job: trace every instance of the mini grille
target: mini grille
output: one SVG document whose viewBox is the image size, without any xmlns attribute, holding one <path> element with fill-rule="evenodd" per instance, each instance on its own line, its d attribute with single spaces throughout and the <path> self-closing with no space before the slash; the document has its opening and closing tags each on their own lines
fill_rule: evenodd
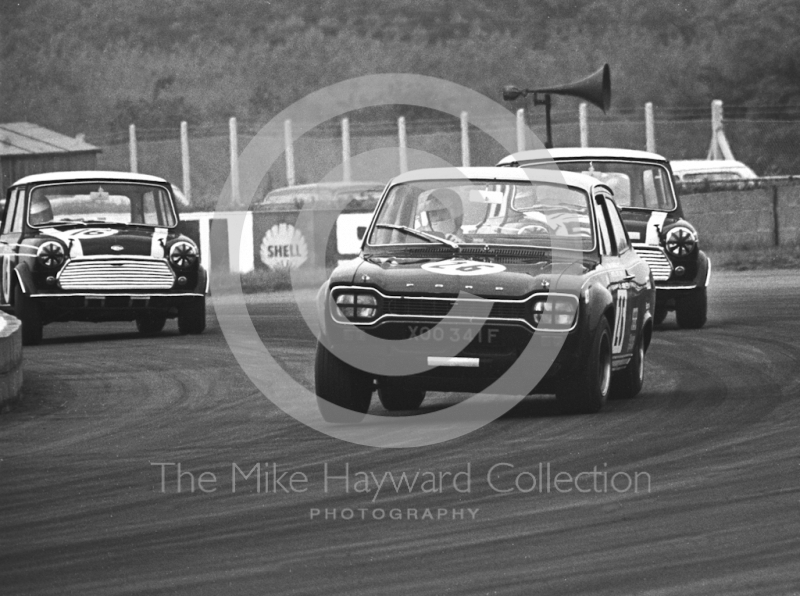
<svg viewBox="0 0 800 596">
<path fill-rule="evenodd" d="M 384 309 L 387 314 L 409 316 L 423 316 L 446 317 L 455 306 L 456 300 L 406 299 L 390 298 L 384 300 Z M 501 303 L 497 302 L 492 305 L 489 317 L 491 319 L 527 319 L 527 309 L 525 304 L 519 303 Z M 479 302 L 462 302 L 459 307 L 460 316 L 473 317 L 483 317 L 482 312 L 485 307 L 485 303 Z"/>
<path fill-rule="evenodd" d="M 641 258 L 647 262 L 653 275 L 654 281 L 666 281 L 672 276 L 672 266 L 669 260 L 661 248 L 653 246 L 636 244 L 634 248 Z"/>
<path fill-rule="evenodd" d="M 111 259 L 101 260 L 76 259 L 69 262 L 59 276 L 59 286 L 65 290 L 126 290 L 130 289 L 157 290 L 171 289 L 174 283 L 174 275 L 166 261 L 154 259 L 150 260 Z"/>
</svg>

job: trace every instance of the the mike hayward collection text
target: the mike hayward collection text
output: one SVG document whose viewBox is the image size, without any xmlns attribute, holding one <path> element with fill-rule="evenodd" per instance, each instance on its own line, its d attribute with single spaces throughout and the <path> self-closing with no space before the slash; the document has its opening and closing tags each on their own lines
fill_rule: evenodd
<svg viewBox="0 0 800 596">
<path fill-rule="evenodd" d="M 178 462 L 149 462 L 158 474 L 158 491 L 162 493 L 210 494 L 225 491 L 232 493 L 255 493 L 267 495 L 282 495 L 312 493 L 366 496 L 373 503 L 392 495 L 416 494 L 421 495 L 472 493 L 482 486 L 499 495 L 518 494 L 560 494 L 651 493 L 651 475 L 644 471 L 625 471 L 612 468 L 605 462 L 593 466 L 591 470 L 571 471 L 554 469 L 550 462 L 538 462 L 526 465 L 504 462 L 475 467 L 469 462 L 443 470 L 421 469 L 405 471 L 359 469 L 348 462 L 333 464 L 327 462 L 300 470 L 284 466 L 276 462 L 233 463 L 220 469 L 206 470 L 186 466 Z"/>
</svg>

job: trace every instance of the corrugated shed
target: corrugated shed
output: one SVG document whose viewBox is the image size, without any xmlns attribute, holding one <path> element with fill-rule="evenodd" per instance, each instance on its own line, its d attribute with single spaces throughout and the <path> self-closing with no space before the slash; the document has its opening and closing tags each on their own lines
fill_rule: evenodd
<svg viewBox="0 0 800 596">
<path fill-rule="evenodd" d="M 84 170 L 96 168 L 96 156 L 102 150 L 80 138 L 70 137 L 34 124 L 25 122 L 0 124 L 0 193 L 0 197 L 4 197 L 6 188 L 16 180 L 27 175 L 55 171 Z"/>
</svg>

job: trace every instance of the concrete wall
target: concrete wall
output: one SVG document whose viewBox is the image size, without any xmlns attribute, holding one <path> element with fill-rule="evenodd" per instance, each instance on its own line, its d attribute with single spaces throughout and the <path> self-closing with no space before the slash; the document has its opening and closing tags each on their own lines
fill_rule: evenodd
<svg viewBox="0 0 800 596">
<path fill-rule="evenodd" d="M 800 183 L 793 179 L 773 179 L 765 178 L 746 183 L 743 188 L 741 183 L 715 183 L 711 185 L 697 184 L 685 185 L 680 194 L 685 217 L 698 229 L 701 247 L 719 249 L 765 247 L 800 244 Z"/>
<path fill-rule="evenodd" d="M 23 375 L 22 370 L 22 349 L 21 326 L 20 321 L 14 317 L 0 311 L 0 412 L 8 409 L 21 397 Z"/>
</svg>

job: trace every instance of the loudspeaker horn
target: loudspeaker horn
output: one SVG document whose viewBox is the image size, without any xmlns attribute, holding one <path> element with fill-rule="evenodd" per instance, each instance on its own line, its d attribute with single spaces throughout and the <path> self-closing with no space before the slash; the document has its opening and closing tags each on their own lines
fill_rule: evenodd
<svg viewBox="0 0 800 596">
<path fill-rule="evenodd" d="M 611 96 L 610 68 L 607 63 L 597 71 L 580 81 L 560 86 L 531 90 L 536 93 L 567 95 L 575 96 L 583 99 L 599 107 L 605 112 L 610 108 Z M 504 91 L 504 98 L 506 91 L 517 91 L 517 89 L 507 88 Z"/>
</svg>

